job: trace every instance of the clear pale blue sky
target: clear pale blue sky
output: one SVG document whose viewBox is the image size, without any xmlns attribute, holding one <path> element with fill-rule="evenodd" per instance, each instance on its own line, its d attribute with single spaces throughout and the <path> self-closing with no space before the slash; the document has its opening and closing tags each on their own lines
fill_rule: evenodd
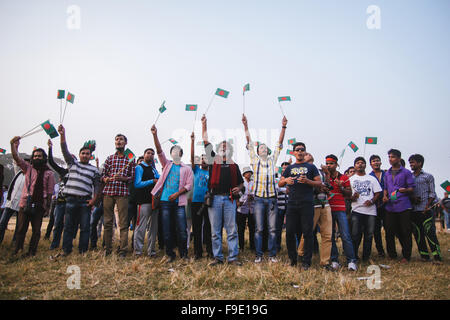
<svg viewBox="0 0 450 320">
<path fill-rule="evenodd" d="M 120 132 L 128 136 L 128 147 L 139 155 L 153 143 L 149 130 L 156 117 L 159 106 L 164 99 L 168 109 L 160 118 L 158 125 L 161 141 L 172 137 L 181 142 L 188 154 L 189 135 L 192 130 L 194 114 L 183 111 L 187 103 L 199 104 L 199 118 L 217 87 L 231 91 L 228 99 L 216 98 L 208 114 L 209 127 L 218 139 L 235 136 L 237 160 L 242 166 L 248 164 L 241 134 L 242 86 L 249 82 L 252 90 L 246 94 L 246 111 L 250 127 L 255 129 L 253 138 L 272 144 L 277 138 L 282 116 L 276 98 L 282 95 L 291 95 L 292 101 L 283 104 L 289 123 L 286 137 L 304 141 L 319 165 L 327 153 L 339 154 L 351 139 L 361 148 L 355 155 L 347 146 L 341 171 L 352 164 L 355 156 L 364 154 L 364 136 L 376 136 L 380 142 L 375 146 L 367 146 L 366 157 L 373 153 L 381 154 L 384 168 L 388 167 L 387 150 L 393 147 L 401 150 L 405 159 L 415 152 L 425 156 L 425 170 L 435 175 L 439 197 L 443 194 L 438 184 L 449 178 L 449 101 L 450 49 L 449 44 L 450 2 L 446 0 L 424 1 L 387 1 L 375 0 L 334 1 L 328 0 L 306 1 L 73 1 L 0 1 L 0 102 L 1 108 L 0 147 L 8 149 L 11 136 L 19 135 L 47 119 L 58 125 L 59 105 L 56 99 L 56 89 L 67 89 L 75 94 L 75 104 L 68 106 L 65 123 L 70 148 L 75 154 L 85 140 L 97 140 L 97 155 L 102 161 L 114 151 L 113 137 Z M 381 10 L 381 30 L 369 30 L 366 26 L 368 5 L 378 5 Z M 68 5 L 78 5 L 81 10 L 81 30 L 69 30 L 66 25 Z M 35 145 L 46 147 L 47 135 L 40 133 L 23 140 L 19 150 L 30 152 Z M 197 122 L 196 131 L 199 138 L 200 126 Z M 285 159 L 285 147 L 279 162 Z"/>
</svg>

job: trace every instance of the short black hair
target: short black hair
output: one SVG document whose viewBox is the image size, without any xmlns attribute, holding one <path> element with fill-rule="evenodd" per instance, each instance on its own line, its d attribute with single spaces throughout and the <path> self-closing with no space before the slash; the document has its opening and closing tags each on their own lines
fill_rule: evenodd
<svg viewBox="0 0 450 320">
<path fill-rule="evenodd" d="M 171 154 L 173 149 L 175 148 L 179 148 L 180 150 L 180 157 L 184 156 L 183 155 L 183 150 L 179 145 L 176 145 L 172 146 L 170 150 L 170 154 Z"/>
<path fill-rule="evenodd" d="M 331 155 L 327 155 L 325 158 L 325 159 L 330 158 L 334 159 L 337 163 L 338 162 L 338 158 L 333 154 L 329 154 Z"/>
<path fill-rule="evenodd" d="M 349 166 L 345 172 L 344 171 L 345 174 L 349 173 L 350 170 L 355 168 L 353 167 L 355 166 L 350 166 L 350 168 Z"/>
<path fill-rule="evenodd" d="M 146 152 L 150 150 L 151 152 L 152 150 L 154 154 L 155 152 L 156 151 L 152 148 L 146 148 L 144 151 L 144 156 Z"/>
<path fill-rule="evenodd" d="M 281 165 L 281 167 L 285 165 L 289 166 L 291 164 L 288 162 L 283 162 Z"/>
<path fill-rule="evenodd" d="M 124 135 L 120 133 L 116 135 L 115 138 L 120 137 L 118 136 L 122 136 L 124 139 L 126 143 L 127 141 L 127 137 Z"/>
<path fill-rule="evenodd" d="M 405 160 L 401 158 L 400 161 L 402 167 L 405 167 L 406 165 Z"/>
<path fill-rule="evenodd" d="M 424 161 L 424 157 L 422 155 L 418 154 L 414 154 L 410 156 L 408 160 L 409 161 L 413 160 L 417 162 L 417 163 L 421 163 L 423 167 Z"/>
<path fill-rule="evenodd" d="M 296 142 L 293 146 L 293 150 L 297 149 L 296 148 L 296 147 L 301 146 L 303 146 L 305 149 L 306 152 L 306 145 L 302 142 Z"/>
<path fill-rule="evenodd" d="M 379 159 L 381 162 L 381 160 L 380 156 L 376 155 L 371 155 L 369 159 L 369 163 L 373 162 L 372 161 L 372 160 Z"/>
<path fill-rule="evenodd" d="M 80 148 L 79 153 L 80 153 L 84 150 L 89 150 L 92 155 L 92 152 L 90 148 L 86 146 L 82 146 L 84 147 Z"/>
<path fill-rule="evenodd" d="M 144 160 L 144 156 L 139 156 L 136 162 L 139 162 L 140 160 Z"/>
<path fill-rule="evenodd" d="M 354 162 L 354 166 L 358 161 L 363 161 L 366 165 L 366 161 L 364 157 L 358 156 L 360 157 L 355 158 Z"/>
<path fill-rule="evenodd" d="M 392 155 L 391 154 L 399 158 L 401 158 L 401 152 L 399 150 L 395 149 L 391 149 L 388 151 L 388 155 Z"/>
</svg>

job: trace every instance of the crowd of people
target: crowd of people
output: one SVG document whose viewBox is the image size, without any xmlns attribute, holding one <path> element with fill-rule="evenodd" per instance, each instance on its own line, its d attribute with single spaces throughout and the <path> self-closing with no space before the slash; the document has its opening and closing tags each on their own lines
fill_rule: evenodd
<svg viewBox="0 0 450 320">
<path fill-rule="evenodd" d="M 365 157 L 357 157 L 352 167 L 342 174 L 338 171 L 338 158 L 332 154 L 325 156 L 325 164 L 319 168 L 314 165 L 314 156 L 307 152 L 305 143 L 297 142 L 293 144 L 294 161 L 282 162 L 280 172 L 276 166 L 282 149 L 288 121 L 283 116 L 279 140 L 272 150 L 266 144 L 252 141 L 246 116 L 242 118 L 251 165 L 242 169 L 233 160 L 233 147 L 229 141 L 223 141 L 214 148 L 208 140 L 207 119 L 202 115 L 202 134 L 204 153 L 200 156 L 195 156 L 195 134 L 191 135 L 190 165 L 182 163 L 183 149 L 178 145 L 172 145 L 168 158 L 162 148 L 155 124 L 151 129 L 155 148 L 147 148 L 137 160 L 130 160 L 125 152 L 127 137 L 118 133 L 114 140 L 116 152 L 107 157 L 102 167 L 91 165 L 92 146 L 83 146 L 76 157 L 69 150 L 64 127 L 59 125 L 60 145 L 66 165 L 62 168 L 53 159 L 53 143 L 48 140 L 48 153 L 40 148 L 33 150 L 30 159 L 22 159 L 18 152 L 20 137 L 11 139 L 11 151 L 17 171 L 5 194 L 5 204 L 0 221 L 0 244 L 11 217 L 17 215 L 12 256 L 17 257 L 22 250 L 24 257 L 36 255 L 44 215 L 49 214 L 50 220 L 45 237 L 51 239 L 50 250 L 62 249 L 60 257 L 72 254 L 74 240 L 79 230 L 78 250 L 80 254 L 96 249 L 103 228 L 103 248 L 106 256 L 113 254 L 113 238 L 116 226 L 119 231 L 117 253 L 120 258 L 126 257 L 129 250 L 129 230 L 133 231 L 131 247 L 135 258 L 143 256 L 156 257 L 158 248 L 164 250 L 169 262 L 176 260 L 176 248 L 180 259 L 188 259 L 190 239 L 192 233 L 194 259 L 199 260 L 206 256 L 211 259 L 209 266 L 224 264 L 242 265 L 239 255 L 246 247 L 246 228 L 248 227 L 248 244 L 255 256 L 254 263 L 278 263 L 282 245 L 282 232 L 285 228 L 285 243 L 291 267 L 300 264 L 305 271 L 311 267 L 313 253 L 318 250 L 320 254 L 320 266 L 330 271 L 342 269 L 337 241 L 341 240 L 346 269 L 356 271 L 359 263 L 371 260 L 373 238 L 379 256 L 397 259 L 396 237 L 401 245 L 401 263 L 407 263 L 411 260 L 413 235 L 422 261 L 441 263 L 442 257 L 435 226 L 436 212 L 442 208 L 445 214 L 445 228 L 449 229 L 450 202 L 447 193 L 441 202 L 436 195 L 433 176 L 423 170 L 425 160 L 421 154 L 413 154 L 408 159 L 411 170 L 406 169 L 401 152 L 395 149 L 388 150 L 390 168 L 382 171 L 380 155 L 371 155 L 368 161 L 372 170 L 369 174 Z M 28 252 L 24 252 L 24 243 L 29 224 L 33 227 Z M 223 228 L 226 232 L 227 258 L 223 250 Z M 155 165 L 155 155 L 163 168 L 159 173 Z M 55 172 L 61 181 L 55 185 Z M 146 235 L 148 244 L 146 253 L 144 247 Z M 383 245 L 382 228 L 386 232 Z"/>
</svg>

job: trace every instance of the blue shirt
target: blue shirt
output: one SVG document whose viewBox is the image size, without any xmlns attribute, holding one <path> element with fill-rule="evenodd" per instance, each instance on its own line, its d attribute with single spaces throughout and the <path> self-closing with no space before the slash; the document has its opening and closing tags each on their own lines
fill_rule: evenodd
<svg viewBox="0 0 450 320">
<path fill-rule="evenodd" d="M 180 177 L 180 170 L 181 166 L 173 164 L 167 177 L 164 183 L 164 185 L 161 197 L 161 201 L 169 201 L 169 197 L 173 194 L 179 191 Z M 178 202 L 178 198 L 177 198 L 175 202 Z"/>
<path fill-rule="evenodd" d="M 134 187 L 138 189 L 144 188 L 153 184 L 153 179 L 145 181 L 142 181 L 142 177 L 144 171 L 142 167 L 138 165 L 135 169 L 135 174 Z M 152 167 L 152 170 L 155 177 L 155 179 L 159 179 L 160 176 L 155 167 Z M 141 162 L 142 165 L 148 167 L 149 165 L 143 161 L 144 162 Z"/>
<path fill-rule="evenodd" d="M 193 197 L 192 202 L 196 202 L 203 203 L 205 194 L 208 190 L 209 170 L 204 170 L 199 167 L 200 166 L 195 166 L 195 169 L 193 170 L 194 174 Z"/>
</svg>

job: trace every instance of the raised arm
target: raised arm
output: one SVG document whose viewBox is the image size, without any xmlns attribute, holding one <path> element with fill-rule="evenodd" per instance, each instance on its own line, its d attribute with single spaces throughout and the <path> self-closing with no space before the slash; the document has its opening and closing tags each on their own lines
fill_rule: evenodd
<svg viewBox="0 0 450 320">
<path fill-rule="evenodd" d="M 249 144 L 251 141 L 250 133 L 248 129 L 248 122 L 246 117 L 244 113 L 242 116 L 242 122 L 244 126 L 245 135 L 246 135 L 247 144 Z"/>
<path fill-rule="evenodd" d="M 20 138 L 19 136 L 15 136 L 10 142 L 11 146 L 11 150 L 12 156 L 17 165 L 25 172 L 27 171 L 27 166 L 26 162 L 22 159 L 20 157 L 18 154 L 18 147 L 20 143 Z"/>
<path fill-rule="evenodd" d="M 151 128 L 151 132 L 153 136 L 154 140 L 154 143 L 156 148 L 157 154 L 160 154 L 162 152 L 162 148 L 158 137 L 157 134 L 157 129 L 155 125 L 154 124 Z"/>
<path fill-rule="evenodd" d="M 54 170 L 62 177 L 67 174 L 68 170 L 61 167 L 55 162 L 53 157 L 52 150 L 53 145 L 51 139 L 49 139 L 48 142 L 48 163 L 53 170 Z"/>
<path fill-rule="evenodd" d="M 209 145 L 207 130 L 207 122 L 206 115 L 203 115 L 201 119 L 202 125 L 202 137 L 205 147 L 208 143 Z"/>
<path fill-rule="evenodd" d="M 65 130 L 65 129 L 61 123 L 58 127 L 58 132 L 60 135 L 61 150 L 65 160 L 68 165 L 72 165 L 74 162 L 74 160 L 68 149 L 66 141 Z"/>
<path fill-rule="evenodd" d="M 195 165 L 196 167 L 195 160 L 195 137 L 194 132 L 192 132 L 191 137 L 191 165 L 193 170 L 195 170 Z"/>
<path fill-rule="evenodd" d="M 288 122 L 286 117 L 284 116 L 282 120 L 282 128 L 280 134 L 279 140 L 279 144 L 280 146 L 283 142 L 284 141 L 287 123 Z"/>
</svg>

